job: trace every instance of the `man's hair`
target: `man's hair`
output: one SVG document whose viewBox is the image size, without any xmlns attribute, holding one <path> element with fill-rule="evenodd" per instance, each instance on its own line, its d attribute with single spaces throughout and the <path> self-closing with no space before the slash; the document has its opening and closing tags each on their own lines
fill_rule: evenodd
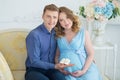
<svg viewBox="0 0 120 80">
<path fill-rule="evenodd" d="M 43 11 L 43 15 L 46 11 L 46 10 L 55 11 L 59 12 L 59 8 L 54 4 L 48 4 L 50 5 L 46 5 Z"/>
</svg>

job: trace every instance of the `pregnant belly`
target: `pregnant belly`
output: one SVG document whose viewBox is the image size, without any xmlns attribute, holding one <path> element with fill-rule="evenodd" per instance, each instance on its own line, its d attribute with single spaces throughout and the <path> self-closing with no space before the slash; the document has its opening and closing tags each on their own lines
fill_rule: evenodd
<svg viewBox="0 0 120 80">
<path fill-rule="evenodd" d="M 61 53 L 60 56 L 59 61 L 64 58 L 68 58 L 69 59 L 71 64 L 74 64 L 74 66 L 65 68 L 65 70 L 70 71 L 68 72 L 73 72 L 77 70 L 81 70 L 82 69 L 82 65 L 80 60 L 79 57 L 80 59 L 79 55 L 78 55 L 75 53 L 70 52 L 68 53 Z"/>
</svg>

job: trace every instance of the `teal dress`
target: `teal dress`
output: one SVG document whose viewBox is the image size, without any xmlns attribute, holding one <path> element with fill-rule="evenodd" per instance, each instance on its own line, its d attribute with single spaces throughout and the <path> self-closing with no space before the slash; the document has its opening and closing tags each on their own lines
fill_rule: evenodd
<svg viewBox="0 0 120 80">
<path fill-rule="evenodd" d="M 64 58 L 66 58 L 70 59 L 70 63 L 73 64 L 75 64 L 75 66 L 65 68 L 65 70 L 70 71 L 68 72 L 73 72 L 78 70 L 82 70 L 82 69 L 84 66 L 87 56 L 87 54 L 85 48 L 85 31 L 84 29 L 80 29 L 80 30 L 77 34 L 72 40 L 70 43 L 67 41 L 65 37 L 58 38 L 57 40 L 58 46 L 60 50 L 60 54 L 59 61 Z M 76 78 L 70 75 L 68 75 L 66 76 L 66 80 L 102 80 L 101 76 L 100 75 L 96 65 L 93 63 L 92 63 L 89 68 L 85 74 L 81 76 Z"/>
</svg>

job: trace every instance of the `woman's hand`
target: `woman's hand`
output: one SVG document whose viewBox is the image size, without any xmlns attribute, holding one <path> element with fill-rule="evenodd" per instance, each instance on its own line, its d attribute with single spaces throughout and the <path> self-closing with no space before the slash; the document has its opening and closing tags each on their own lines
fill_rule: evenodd
<svg viewBox="0 0 120 80">
<path fill-rule="evenodd" d="M 84 75 L 86 71 L 81 70 L 83 71 L 79 70 L 78 71 L 72 72 L 71 75 L 75 77 L 79 77 L 83 75 L 83 73 Z"/>
</svg>

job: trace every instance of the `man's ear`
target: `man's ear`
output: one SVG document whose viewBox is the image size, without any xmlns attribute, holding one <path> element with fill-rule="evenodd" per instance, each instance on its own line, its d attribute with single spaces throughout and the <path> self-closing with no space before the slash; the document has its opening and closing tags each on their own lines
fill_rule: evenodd
<svg viewBox="0 0 120 80">
<path fill-rule="evenodd" d="M 45 15 L 42 15 L 42 20 L 44 16 Z"/>
</svg>

